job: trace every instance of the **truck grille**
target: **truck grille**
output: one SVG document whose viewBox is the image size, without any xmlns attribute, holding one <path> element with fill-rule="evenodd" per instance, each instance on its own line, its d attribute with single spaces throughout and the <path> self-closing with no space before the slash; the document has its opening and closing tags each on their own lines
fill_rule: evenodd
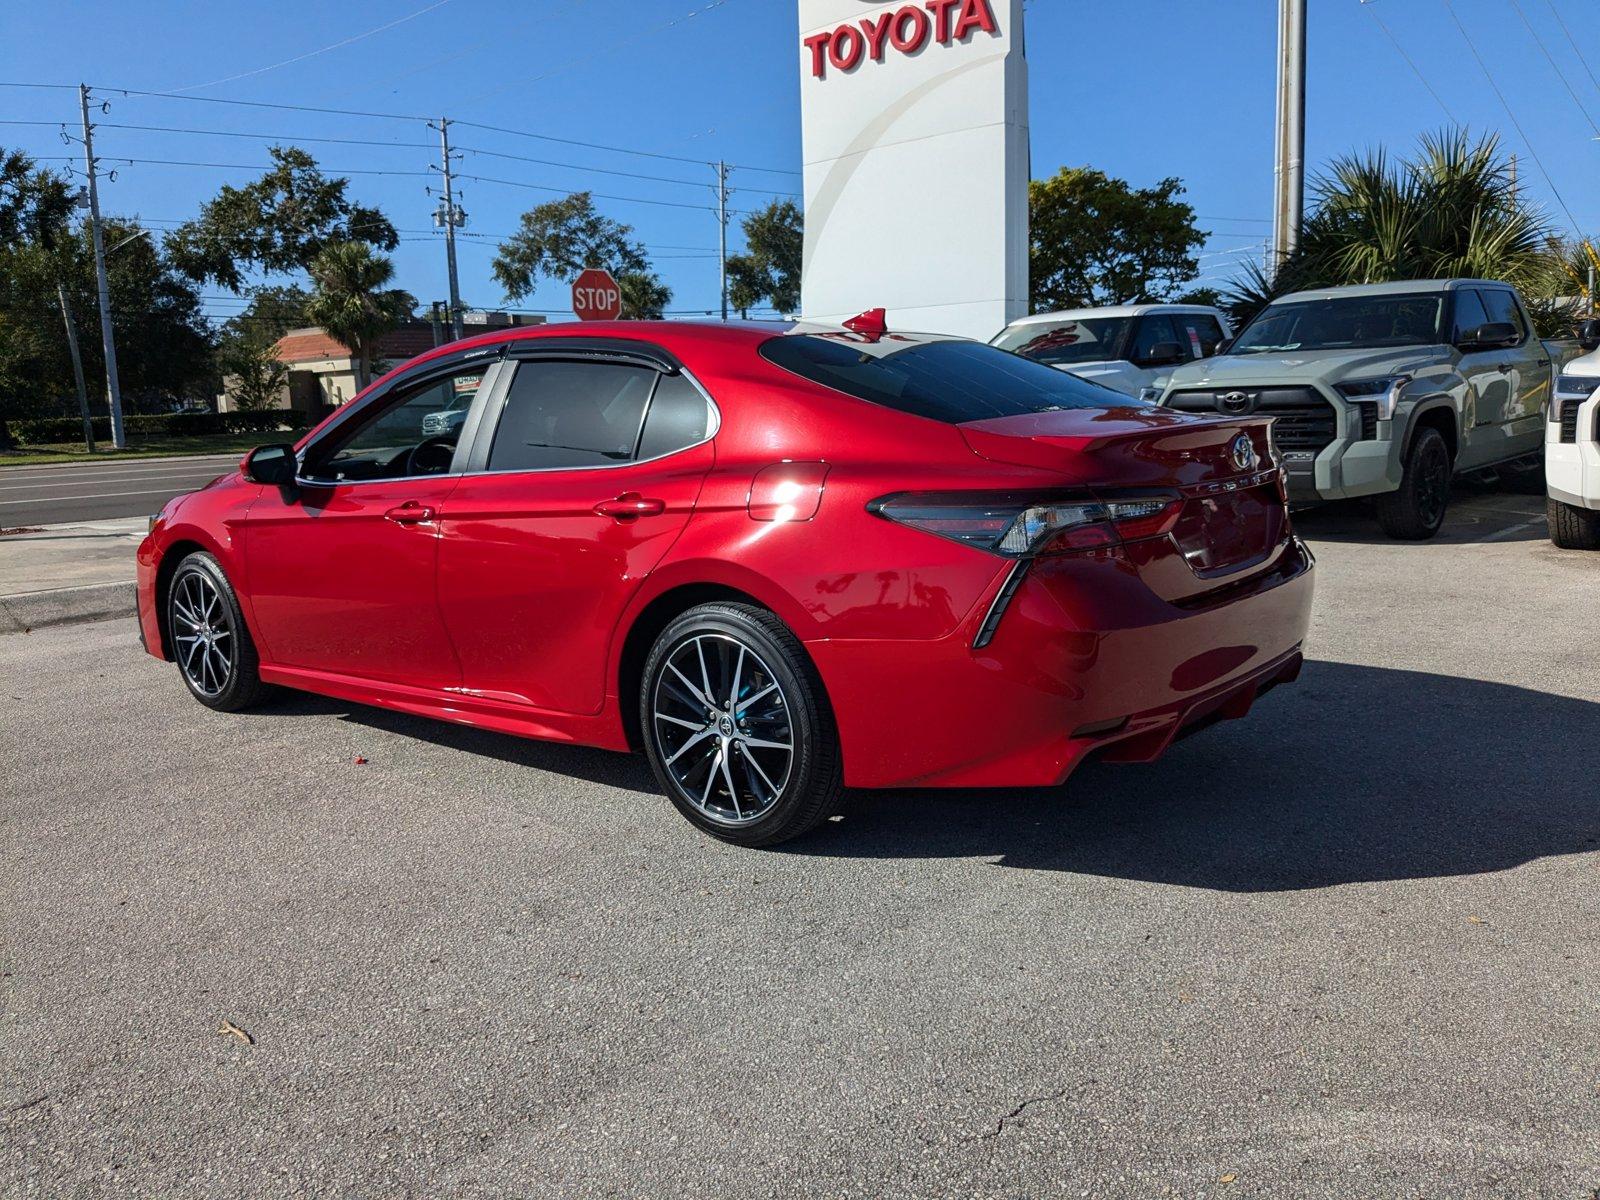
<svg viewBox="0 0 1600 1200">
<path fill-rule="evenodd" d="M 1559 440 L 1563 443 L 1575 443 L 1576 439 L 1577 419 L 1579 409 L 1587 401 L 1574 399 L 1561 400 L 1560 413 L 1560 429 Z"/>
<path fill-rule="evenodd" d="M 1283 452 L 1319 452 L 1337 437 L 1337 414 L 1332 405 L 1312 388 L 1267 387 L 1261 388 L 1181 391 L 1167 398 L 1165 405 L 1180 411 L 1237 416 L 1254 415 L 1274 418 L 1273 434 L 1277 445 Z M 1245 397 L 1241 411 L 1238 398 L 1241 394 Z"/>
</svg>

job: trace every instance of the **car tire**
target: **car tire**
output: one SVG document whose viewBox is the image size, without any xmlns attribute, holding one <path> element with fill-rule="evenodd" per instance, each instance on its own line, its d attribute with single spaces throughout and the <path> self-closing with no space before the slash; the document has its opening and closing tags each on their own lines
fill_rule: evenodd
<svg viewBox="0 0 1600 1200">
<path fill-rule="evenodd" d="M 1400 486 L 1396 491 L 1378 496 L 1376 502 L 1378 521 L 1385 534 L 1397 540 L 1427 540 L 1436 535 L 1443 523 L 1448 503 L 1453 464 L 1447 443 L 1438 430 L 1430 426 L 1418 431 L 1407 454 Z"/>
<path fill-rule="evenodd" d="M 658 782 L 682 815 L 700 830 L 724 841 L 749 847 L 771 846 L 807 832 L 836 811 L 843 789 L 842 761 L 836 726 L 821 681 L 798 639 L 774 614 L 755 605 L 711 602 L 691 609 L 671 621 L 653 643 L 643 670 L 639 706 L 641 741 Z"/>
<path fill-rule="evenodd" d="M 1553 544 L 1562 549 L 1587 550 L 1600 550 L 1600 511 L 1581 508 L 1547 497 L 1547 515 L 1550 538 Z"/>
<path fill-rule="evenodd" d="M 235 592 L 217 560 L 208 552 L 198 551 L 187 555 L 178 565 L 167 588 L 165 619 L 172 653 L 189 692 L 205 706 L 221 711 L 239 711 L 256 705 L 272 690 L 260 680 L 258 654 L 245 622 Z"/>
</svg>

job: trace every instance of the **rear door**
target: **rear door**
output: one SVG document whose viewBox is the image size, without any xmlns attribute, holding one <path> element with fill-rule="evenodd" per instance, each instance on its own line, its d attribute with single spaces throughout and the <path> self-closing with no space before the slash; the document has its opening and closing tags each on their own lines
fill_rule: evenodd
<svg viewBox="0 0 1600 1200">
<path fill-rule="evenodd" d="M 1512 397 L 1511 353 L 1503 348 L 1461 351 L 1458 368 L 1468 387 L 1462 419 L 1458 466 L 1468 467 L 1483 464 L 1497 457 L 1497 449 L 1502 439 L 1500 430 L 1506 420 Z M 1471 331 L 1491 321 L 1479 290 L 1461 287 L 1452 292 L 1452 343 L 1458 346 Z"/>
<path fill-rule="evenodd" d="M 624 607 L 684 528 L 713 460 L 714 407 L 695 382 L 674 366 L 626 355 L 569 357 L 553 354 L 519 361 L 498 412 L 488 413 L 476 433 L 470 470 L 450 499 L 439 549 L 439 603 L 462 666 L 462 687 L 471 694 L 563 713 L 587 714 L 599 711 L 606 692 L 605 668 L 610 642 Z"/>
<path fill-rule="evenodd" d="M 1490 322 L 1504 322 L 1515 326 L 1521 338 L 1520 344 L 1506 352 L 1509 381 L 1505 411 L 1503 415 L 1505 451 L 1512 454 L 1524 442 L 1530 451 L 1542 443 L 1543 419 L 1550 400 L 1553 381 L 1550 358 L 1534 331 L 1515 294 L 1509 288 L 1484 288 L 1480 293 Z"/>
</svg>

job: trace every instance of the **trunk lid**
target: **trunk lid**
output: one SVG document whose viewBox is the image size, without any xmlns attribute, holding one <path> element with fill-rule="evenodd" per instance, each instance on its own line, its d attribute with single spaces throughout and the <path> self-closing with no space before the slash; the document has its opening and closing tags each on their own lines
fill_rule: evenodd
<svg viewBox="0 0 1600 1200">
<path fill-rule="evenodd" d="M 1152 589 L 1170 601 L 1188 600 L 1214 588 L 1235 584 L 1256 572 L 1269 570 L 1289 537 L 1287 517 L 1269 450 L 1268 417 L 1203 417 L 1163 408 L 1125 408 L 1060 410 L 966 423 L 957 427 L 974 453 L 991 461 L 1043 469 L 1059 477 L 1064 487 L 1087 490 L 1106 500 L 1121 493 L 1154 490 L 1173 492 L 1184 498 L 1178 521 L 1169 535 L 1128 545 L 1129 556 Z"/>
</svg>

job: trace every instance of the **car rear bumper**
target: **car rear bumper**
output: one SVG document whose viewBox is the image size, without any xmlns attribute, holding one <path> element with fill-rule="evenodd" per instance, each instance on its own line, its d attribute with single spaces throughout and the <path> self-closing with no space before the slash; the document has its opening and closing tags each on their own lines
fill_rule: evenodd
<svg viewBox="0 0 1600 1200">
<path fill-rule="evenodd" d="M 1174 739 L 1213 720 L 1243 716 L 1261 693 L 1298 675 L 1313 589 L 1313 559 L 1296 538 L 1267 572 L 1209 598 L 1202 607 L 1178 607 L 1155 597 L 1123 563 L 1041 560 L 1022 583 L 987 647 L 971 646 L 989 606 L 980 603 L 951 637 L 929 641 L 816 641 L 807 644 L 829 693 L 840 732 L 847 785 L 867 788 L 909 786 L 1047 786 L 1061 783 L 1086 756 L 1098 750 L 1116 761 L 1147 761 L 1158 756 Z"/>
</svg>

